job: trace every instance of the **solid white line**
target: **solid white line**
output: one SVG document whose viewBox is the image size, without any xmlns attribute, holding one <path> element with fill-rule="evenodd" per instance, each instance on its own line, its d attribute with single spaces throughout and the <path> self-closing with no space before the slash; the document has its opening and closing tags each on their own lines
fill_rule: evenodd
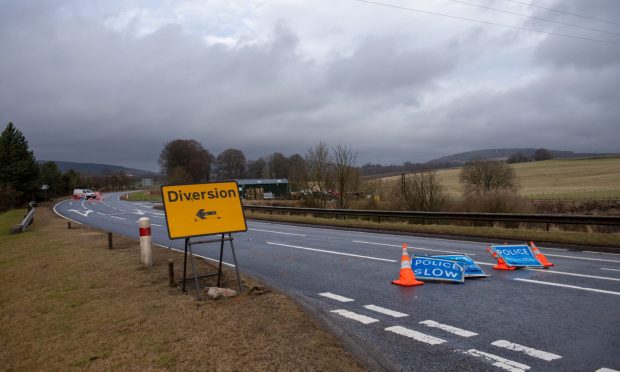
<svg viewBox="0 0 620 372">
<path fill-rule="evenodd" d="M 250 228 L 247 230 L 255 231 L 272 233 L 285 235 L 298 236 L 305 237 L 308 235 L 302 234 L 293 233 L 281 232 L 268 230 L 256 229 Z"/>
<path fill-rule="evenodd" d="M 620 278 L 605 277 L 582 274 L 564 272 L 552 270 L 528 268 L 525 268 L 525 270 L 532 271 L 542 272 L 550 274 L 556 274 L 565 275 L 588 278 L 597 279 L 616 281 L 620 281 Z"/>
<path fill-rule="evenodd" d="M 108 217 L 122 220 L 126 220 L 126 218 L 114 216 L 110 216 Z"/>
<path fill-rule="evenodd" d="M 605 268 L 601 268 L 601 270 L 611 271 L 615 271 L 620 272 L 620 270 L 616 269 Z"/>
<path fill-rule="evenodd" d="M 355 320 L 364 324 L 369 324 L 380 321 L 377 319 L 372 318 L 343 309 L 339 309 L 337 310 L 333 310 L 330 312 L 338 314 L 346 318 L 350 319 Z"/>
<path fill-rule="evenodd" d="M 438 252 L 443 252 L 463 255 L 474 256 L 477 254 L 469 253 L 465 253 L 445 250 L 437 249 L 426 248 L 422 248 L 417 246 L 412 246 L 411 249 L 414 253 L 417 250 L 431 251 Z M 363 241 L 354 240 L 353 243 L 376 245 L 402 248 L 402 246 L 393 244 L 379 243 Z"/>
<path fill-rule="evenodd" d="M 474 349 L 469 349 L 466 353 L 473 356 L 482 358 L 494 363 L 492 364 L 495 366 L 511 372 L 522 372 L 530 369 L 531 367 L 527 365 L 503 358 L 496 355 L 484 352 Z"/>
<path fill-rule="evenodd" d="M 583 251 L 581 252 L 587 253 L 591 253 L 605 255 L 616 255 L 616 256 L 620 255 L 619 253 L 613 253 L 603 252 L 587 251 Z"/>
<path fill-rule="evenodd" d="M 151 226 L 163 227 L 163 225 L 155 224 L 151 224 Z"/>
<path fill-rule="evenodd" d="M 57 206 L 62 203 L 66 201 L 67 200 L 63 201 L 62 201 L 54 205 L 53 210 L 56 214 L 62 218 L 66 219 L 72 222 L 76 223 L 80 225 L 82 225 L 82 223 L 69 218 L 59 213 L 56 209 Z"/>
<path fill-rule="evenodd" d="M 513 280 L 531 283 L 535 284 L 539 284 L 553 286 L 568 288 L 575 289 L 583 290 L 600 293 L 616 295 L 620 295 L 620 292 L 617 292 L 605 290 L 591 288 L 581 287 L 569 285 L 557 283 L 548 282 L 532 280 L 519 278 L 514 278 Z"/>
<path fill-rule="evenodd" d="M 423 342 L 431 345 L 435 345 L 442 344 L 448 341 L 441 339 L 419 332 L 400 326 L 392 326 L 394 327 L 389 327 L 384 330 L 411 338 L 417 341 Z"/>
<path fill-rule="evenodd" d="M 561 255 L 547 254 L 544 256 L 553 257 L 557 257 L 575 259 L 581 260 L 598 261 L 605 262 L 620 263 L 620 261 L 616 260 L 610 260 L 597 258 L 581 257 L 571 256 Z"/>
<path fill-rule="evenodd" d="M 439 323 L 432 320 L 426 320 L 419 323 L 429 327 L 436 328 L 455 334 L 464 337 L 472 337 L 478 335 L 477 333 L 466 330 L 451 326 Z"/>
<path fill-rule="evenodd" d="M 399 261 L 393 260 L 374 257 L 358 255 L 339 252 L 311 248 L 296 246 L 284 244 L 270 242 L 266 242 L 266 244 L 287 247 L 297 249 L 327 253 L 333 254 L 367 259 L 381 261 L 390 262 L 394 263 Z"/>
<path fill-rule="evenodd" d="M 355 300 L 342 296 L 334 294 L 329 292 L 324 292 L 326 293 L 319 293 L 319 295 L 325 297 L 336 300 L 342 302 L 351 302 Z"/>
<path fill-rule="evenodd" d="M 179 252 L 183 252 L 185 251 L 176 248 L 155 243 L 152 243 L 152 244 L 160 247 L 174 250 Z M 194 256 L 202 258 L 206 260 L 217 262 L 219 263 L 219 260 L 196 254 L 194 254 Z M 235 265 L 222 261 L 222 264 L 231 267 L 235 267 Z"/>
<path fill-rule="evenodd" d="M 404 313 L 403 313 L 385 308 L 374 305 L 365 305 L 364 308 L 387 315 L 397 318 L 406 317 L 409 315 Z"/>
<path fill-rule="evenodd" d="M 546 361 L 550 361 L 562 358 L 562 356 L 547 352 L 528 347 L 507 341 L 508 340 L 498 340 L 490 344 L 492 345 L 523 353 L 527 355 L 541 359 Z"/>
</svg>

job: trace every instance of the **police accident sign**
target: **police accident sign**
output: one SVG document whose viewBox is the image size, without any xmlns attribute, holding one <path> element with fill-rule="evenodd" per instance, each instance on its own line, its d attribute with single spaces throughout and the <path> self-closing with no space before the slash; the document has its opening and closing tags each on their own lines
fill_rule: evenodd
<svg viewBox="0 0 620 372">
<path fill-rule="evenodd" d="M 195 236 L 230 233 L 246 231 L 247 227 L 241 203 L 237 182 L 221 182 L 219 183 L 211 183 L 187 185 L 170 185 L 161 187 L 162 196 L 166 217 L 169 239 L 186 238 Z"/>
<path fill-rule="evenodd" d="M 460 283 L 464 282 L 464 268 L 454 261 L 431 257 L 421 256 L 419 257 L 414 257 L 412 263 L 412 269 L 414 272 L 416 279 L 424 280 L 453 282 Z"/>
<path fill-rule="evenodd" d="M 534 267 L 543 268 L 544 266 L 537 259 L 532 252 L 529 246 L 525 244 L 520 245 L 492 245 L 491 249 L 495 251 L 505 262 L 508 266 L 519 267 Z"/>
</svg>

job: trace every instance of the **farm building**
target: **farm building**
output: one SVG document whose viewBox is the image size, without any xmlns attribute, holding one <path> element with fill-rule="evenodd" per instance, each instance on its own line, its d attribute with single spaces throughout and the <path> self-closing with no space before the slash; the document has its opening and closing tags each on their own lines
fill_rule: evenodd
<svg viewBox="0 0 620 372">
<path fill-rule="evenodd" d="M 281 197 L 289 193 L 290 193 L 290 185 L 287 179 L 239 179 L 235 181 L 239 184 L 240 193 L 244 199 L 260 199 L 277 197 Z"/>
</svg>

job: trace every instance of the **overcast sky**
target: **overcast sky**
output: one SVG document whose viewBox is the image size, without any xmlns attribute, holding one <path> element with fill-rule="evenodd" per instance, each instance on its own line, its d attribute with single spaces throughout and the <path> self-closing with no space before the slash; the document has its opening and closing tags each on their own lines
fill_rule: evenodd
<svg viewBox="0 0 620 372">
<path fill-rule="evenodd" d="M 104 1 L 0 0 L 0 123 L 3 129 L 10 120 L 24 133 L 37 159 L 105 163 L 158 170 L 157 158 L 165 143 L 176 138 L 195 139 L 215 155 L 228 148 L 241 149 L 250 160 L 276 152 L 305 154 L 307 148 L 318 141 L 349 145 L 359 153 L 359 162 L 388 163 L 421 162 L 449 154 L 485 148 L 538 147 L 585 152 L 620 152 L 620 0 L 462 0 L 467 2 L 532 16 L 527 18 L 445 0 L 376 0 L 390 5 L 546 32 L 536 33 L 351 0 Z M 605 22 L 523 5 L 529 3 L 611 22 Z M 574 26 L 547 22 L 532 17 L 548 19 Z M 550 34 L 574 35 L 576 39 Z"/>
</svg>

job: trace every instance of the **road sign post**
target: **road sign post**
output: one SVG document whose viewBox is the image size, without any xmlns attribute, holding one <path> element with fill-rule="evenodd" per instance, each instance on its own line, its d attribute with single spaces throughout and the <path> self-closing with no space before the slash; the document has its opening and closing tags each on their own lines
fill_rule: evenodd
<svg viewBox="0 0 620 372">
<path fill-rule="evenodd" d="M 227 240 L 230 244 L 240 292 L 242 287 L 233 241 L 232 233 L 246 231 L 247 228 L 240 198 L 238 184 L 234 182 L 222 182 L 186 185 L 166 185 L 161 188 L 169 239 L 185 238 L 183 279 L 182 290 L 185 291 L 188 251 L 192 267 L 197 296 L 199 299 L 199 287 L 198 278 L 218 275 L 218 287 L 221 283 L 222 265 L 224 244 Z M 192 245 L 217 243 L 220 242 L 220 252 L 218 272 L 201 276 L 197 276 Z M 209 235 L 220 235 L 219 239 L 211 239 L 196 241 L 192 241 L 191 238 Z"/>
</svg>

